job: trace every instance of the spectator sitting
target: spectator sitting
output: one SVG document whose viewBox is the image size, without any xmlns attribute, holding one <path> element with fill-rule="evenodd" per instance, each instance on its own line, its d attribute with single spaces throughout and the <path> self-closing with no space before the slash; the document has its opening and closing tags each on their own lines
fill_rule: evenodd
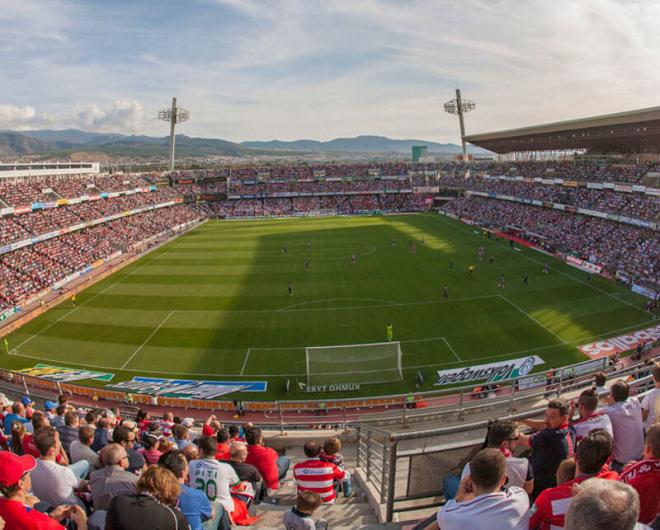
<svg viewBox="0 0 660 530">
<path fill-rule="evenodd" d="M 183 448 L 182 452 L 186 458 L 189 463 L 193 460 L 197 460 L 199 456 L 199 451 L 198 446 L 192 443 Z"/>
<path fill-rule="evenodd" d="M 30 433 L 25 434 L 22 440 L 22 446 L 24 454 L 30 454 L 35 458 L 39 458 L 40 454 L 34 443 L 34 433 L 41 428 L 50 427 L 50 423 L 44 414 L 39 411 L 35 411 L 32 418 L 33 433 Z M 62 464 L 62 456 L 58 454 L 57 462 Z M 65 455 L 64 451 L 62 454 Z"/>
<path fill-rule="evenodd" d="M 200 459 L 191 461 L 189 465 L 189 471 L 190 483 L 203 491 L 211 502 L 218 500 L 229 514 L 234 513 L 235 504 L 230 492 L 231 487 L 239 483 L 239 479 L 235 471 L 228 463 L 219 461 L 214 458 L 217 452 L 217 440 L 213 437 L 202 437 L 199 442 Z M 213 482 L 213 487 L 208 487 L 209 482 Z"/>
<path fill-rule="evenodd" d="M 263 436 L 261 430 L 255 426 L 246 431 L 245 436 L 247 444 L 248 454 L 246 462 L 256 467 L 263 478 L 266 487 L 270 490 L 277 490 L 281 481 L 285 478 L 290 466 L 290 460 L 287 456 L 279 455 L 274 449 L 263 446 Z"/>
<path fill-rule="evenodd" d="M 6 530 L 17 529 L 60 530 L 64 528 L 59 524 L 65 519 L 69 519 L 75 523 L 77 530 L 87 530 L 87 525 L 85 513 L 79 506 L 69 505 L 59 505 L 47 515 L 33 508 L 38 499 L 30 494 L 32 485 L 30 473 L 34 470 L 37 464 L 36 460 L 31 455 L 19 456 L 3 450 L 0 454 L 0 495 L 0 517 L 6 525 Z"/>
<path fill-rule="evenodd" d="M 606 430 L 596 429 L 587 434 L 578 444 L 575 457 L 575 475 L 574 479 L 558 486 L 544 490 L 535 501 L 529 523 L 530 530 L 547 530 L 564 527 L 564 519 L 569 503 L 561 502 L 574 496 L 574 486 L 590 478 L 596 477 L 611 480 L 618 480 L 618 473 L 607 468 L 606 463 L 610 457 L 613 445 L 613 438 Z"/>
<path fill-rule="evenodd" d="M 560 485 L 573 480 L 575 478 L 576 470 L 575 458 L 569 458 L 562 461 L 557 471 L 556 477 L 558 486 Z"/>
<path fill-rule="evenodd" d="M 189 439 L 189 429 L 185 426 L 181 424 L 176 424 L 178 425 L 174 425 L 172 431 L 175 443 L 176 443 L 179 450 L 181 450 L 188 445 L 192 443 Z"/>
<path fill-rule="evenodd" d="M 148 528 L 153 528 L 161 530 L 182 530 L 188 528 L 188 523 L 182 512 L 176 507 L 181 489 L 179 482 L 172 472 L 162 467 L 156 466 L 150 466 L 139 479 L 136 486 L 137 493 L 133 495 L 120 495 L 112 498 L 106 519 L 106 530 L 145 530 L 145 521 L 149 522 Z"/>
<path fill-rule="evenodd" d="M 240 481 L 240 491 L 236 487 L 232 488 L 232 495 L 239 498 L 249 506 L 250 502 L 257 496 L 261 490 L 261 485 L 262 479 L 261 475 L 255 466 L 245 463 L 248 453 L 247 448 L 245 444 L 231 444 L 230 455 L 231 459 L 229 463 L 234 469 Z"/>
<path fill-rule="evenodd" d="M 470 475 L 462 480 L 456 498 L 448 501 L 438 513 L 437 522 L 430 526 L 428 530 L 463 530 L 467 529 L 474 530 L 527 530 L 529 518 L 529 500 L 527 494 L 519 487 L 510 487 L 506 492 L 501 489 L 505 482 L 507 465 L 505 457 L 498 449 L 488 448 L 480 451 L 471 461 Z"/>
<path fill-rule="evenodd" d="M 320 459 L 325 462 L 330 462 L 334 464 L 345 472 L 345 479 L 340 483 L 345 497 L 351 497 L 351 480 L 349 472 L 346 470 L 344 462 L 343 456 L 340 452 L 341 448 L 341 441 L 335 437 L 324 441 L 320 455 Z"/>
<path fill-rule="evenodd" d="M 229 425 L 228 429 L 230 436 L 230 441 L 232 444 L 237 443 L 245 443 L 245 438 L 241 435 L 241 431 L 239 427 L 235 425 Z"/>
<path fill-rule="evenodd" d="M 298 494 L 296 501 L 296 506 L 285 512 L 283 518 L 283 525 L 288 530 L 317 530 L 317 523 L 312 519 L 312 514 L 322 503 L 321 497 L 316 493 L 309 491 L 303 491 Z"/>
<path fill-rule="evenodd" d="M 11 408 L 12 412 L 5 415 L 4 420 L 4 434 L 8 436 L 11 435 L 11 428 L 13 423 L 16 422 L 27 424 L 31 422 L 26 417 L 26 410 L 24 405 L 20 402 L 14 402 Z"/>
<path fill-rule="evenodd" d="M 217 441 L 217 445 L 218 449 L 215 458 L 218 460 L 229 461 L 231 457 L 230 456 L 230 435 L 227 429 L 221 428 L 223 429 L 218 430 L 216 435 Z"/>
<path fill-rule="evenodd" d="M 58 405 L 57 403 L 49 400 L 45 402 L 44 406 L 44 410 L 46 415 L 49 420 L 51 422 L 56 415 L 56 412 Z"/>
<path fill-rule="evenodd" d="M 78 440 L 73 441 L 70 447 L 71 462 L 74 463 L 85 460 L 90 464 L 90 470 L 100 469 L 102 465 L 99 455 L 90 449 L 93 442 L 95 429 L 88 425 L 83 425 L 78 432 Z"/>
<path fill-rule="evenodd" d="M 516 447 L 519 438 L 519 434 L 517 425 L 513 420 L 506 420 L 496 420 L 490 425 L 486 439 L 486 447 L 499 449 L 506 458 L 507 466 L 507 480 L 505 487 L 515 486 L 524 489 L 529 495 L 534 490 L 534 478 L 531 466 L 529 460 L 515 457 L 513 453 Z M 461 475 L 461 480 L 470 474 L 470 466 L 469 461 L 465 466 Z"/>
<path fill-rule="evenodd" d="M 650 525 L 660 514 L 660 423 L 655 423 L 647 430 L 644 453 L 642 460 L 628 464 L 621 473 L 620 480 L 625 483 L 631 485 L 638 492 L 640 499 L 640 510 L 639 521 Z"/>
<path fill-rule="evenodd" d="M 130 429 L 126 424 L 124 424 L 117 427 L 113 430 L 113 441 L 123 446 L 126 450 L 129 462 L 127 470 L 132 473 L 138 475 L 144 470 L 146 469 L 146 464 L 142 455 L 136 450 L 134 448 L 137 436 L 135 430 Z"/>
<path fill-rule="evenodd" d="M 203 530 L 202 522 L 216 518 L 216 512 L 214 507 L 208 499 L 205 493 L 186 485 L 189 474 L 189 467 L 184 455 L 179 451 L 175 450 L 167 453 L 162 456 L 159 461 L 159 465 L 171 471 L 175 476 L 179 482 L 181 489 L 178 502 L 178 506 L 186 518 L 190 526 L 191 530 Z M 218 518 L 220 522 L 220 529 L 230 528 L 228 518 L 221 504 L 217 505 L 222 512 Z M 211 525 L 214 529 L 219 527 L 216 523 Z"/>
<path fill-rule="evenodd" d="M 605 373 L 601 371 L 595 374 L 595 379 L 596 391 L 599 398 L 602 396 L 609 394 L 609 390 L 606 385 L 607 377 Z"/>
<path fill-rule="evenodd" d="M 570 404 L 569 415 L 569 424 L 571 424 L 575 432 L 576 442 L 578 442 L 594 429 L 603 429 L 613 436 L 612 424 L 608 415 L 603 412 L 596 412 L 598 405 L 598 395 L 596 389 L 591 388 L 583 391 L 580 395 L 577 401 L 573 400 Z M 573 420 L 576 403 L 580 418 L 574 422 Z"/>
<path fill-rule="evenodd" d="M 71 459 L 70 446 L 74 441 L 78 440 L 79 436 L 78 432 L 79 430 L 79 418 L 77 412 L 70 411 L 65 413 L 64 418 L 64 425 L 56 428 L 59 434 L 61 443 L 70 461 Z"/>
<path fill-rule="evenodd" d="M 61 402 L 56 409 L 56 415 L 50 419 L 51 425 L 55 428 L 64 426 L 65 422 L 64 421 L 64 416 L 68 409 L 67 405 Z"/>
<path fill-rule="evenodd" d="M 152 465 L 157 464 L 158 461 L 162 453 L 159 449 L 160 445 L 159 437 L 152 432 L 145 432 L 142 436 L 141 440 L 142 442 L 143 448 L 138 450 L 138 453 L 143 457 L 147 464 Z"/>
<path fill-rule="evenodd" d="M 644 428 L 648 429 L 652 424 L 660 422 L 660 363 L 656 363 L 653 367 L 653 380 L 655 384 L 655 388 L 648 393 L 645 396 L 641 403 L 643 420 L 644 420 Z"/>
<path fill-rule="evenodd" d="M 617 471 L 621 471 L 627 462 L 639 459 L 644 450 L 644 439 L 642 413 L 641 405 L 636 397 L 629 397 L 629 386 L 625 381 L 617 380 L 610 389 L 609 404 L 603 410 L 610 418 L 613 429 L 614 443 L 612 468 Z"/>
<path fill-rule="evenodd" d="M 12 452 L 18 455 L 22 455 L 25 454 L 23 441 L 26 435 L 25 423 L 19 422 L 14 422 L 11 429 L 11 433 L 10 444 Z"/>
<path fill-rule="evenodd" d="M 56 457 L 62 451 L 58 432 L 52 428 L 43 428 L 34 433 L 34 442 L 40 453 L 40 457 L 32 474 L 32 488 L 35 495 L 52 506 L 57 506 L 61 504 L 81 504 L 74 492 L 87 490 L 87 483 L 81 478 L 87 475 L 89 468 L 87 461 L 81 461 L 70 466 L 56 464 Z"/>
<path fill-rule="evenodd" d="M 103 468 L 92 472 L 90 476 L 90 486 L 95 510 L 108 510 L 112 498 L 119 495 L 129 494 L 135 494 L 138 477 L 126 470 L 128 466 L 128 459 L 126 451 L 120 444 L 110 443 L 103 448 L 100 453 L 101 461 L 105 464 Z"/>
<path fill-rule="evenodd" d="M 556 486 L 556 472 L 561 461 L 573 455 L 575 445 L 573 432 L 568 427 L 568 406 L 565 400 L 558 398 L 549 401 L 545 412 L 545 420 L 524 420 L 520 422 L 539 431 L 530 436 L 520 433 L 519 440 L 533 449 L 530 461 L 532 466 L 534 481 L 534 487 L 531 498 L 535 499 L 544 489 Z"/>
<path fill-rule="evenodd" d="M 594 478 L 580 484 L 566 515 L 565 522 L 565 530 L 633 530 L 638 527 L 637 522 L 640 511 L 640 505 L 638 496 L 635 490 L 629 485 L 616 481 Z"/>
<path fill-rule="evenodd" d="M 33 408 L 35 404 L 30 397 L 26 395 L 21 398 L 21 402 L 25 408 L 25 415 L 28 420 L 30 420 L 34 412 L 34 408 Z"/>
<path fill-rule="evenodd" d="M 319 457 L 321 450 L 321 445 L 314 441 L 307 441 L 304 446 L 304 452 L 308 459 L 298 463 L 294 466 L 293 473 L 297 484 L 298 492 L 307 491 L 312 491 L 319 494 L 324 503 L 333 503 L 336 497 L 334 486 L 334 481 L 343 482 L 346 477 L 346 473 L 334 464 L 329 462 L 322 461 Z"/>
<path fill-rule="evenodd" d="M 99 452 L 102 448 L 110 442 L 110 419 L 106 417 L 103 417 L 98 420 L 93 443 L 91 447 L 93 451 Z"/>
</svg>

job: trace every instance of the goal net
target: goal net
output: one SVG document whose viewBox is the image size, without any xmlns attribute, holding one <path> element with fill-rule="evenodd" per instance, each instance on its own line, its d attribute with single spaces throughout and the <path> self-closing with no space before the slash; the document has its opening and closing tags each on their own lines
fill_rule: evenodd
<svg viewBox="0 0 660 530">
<path fill-rule="evenodd" d="M 403 380 L 402 367 L 402 355 L 400 342 L 391 342 L 314 347 L 306 347 L 306 368 L 308 385 L 318 385 L 356 383 L 383 383 Z"/>
</svg>

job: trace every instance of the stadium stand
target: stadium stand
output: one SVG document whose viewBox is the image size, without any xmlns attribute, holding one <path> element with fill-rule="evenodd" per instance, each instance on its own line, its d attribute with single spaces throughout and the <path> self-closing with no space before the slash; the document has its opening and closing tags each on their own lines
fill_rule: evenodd
<svg viewBox="0 0 660 530">
<path fill-rule="evenodd" d="M 594 477 L 620 483 L 630 497 L 629 523 L 652 524 L 660 512 L 660 429 L 655 399 L 660 391 L 660 365 L 630 363 L 610 373 L 612 402 L 623 403 L 617 389 L 628 378 L 632 395 L 622 400 L 643 411 L 649 423 L 643 446 L 636 449 L 635 457 L 618 473 L 607 465 L 616 444 L 629 439 L 626 431 L 592 429 L 576 446 L 566 443 L 579 419 L 567 408 L 558 412 L 556 422 L 548 417 L 556 403 L 566 403 L 595 381 L 591 373 L 573 379 L 563 388 L 551 387 L 564 398 L 547 400 L 548 387 L 514 406 L 521 409 L 497 432 L 496 423 L 483 421 L 502 408 L 497 403 L 473 409 L 470 424 L 444 414 L 441 428 L 421 417 L 422 430 L 377 427 L 373 424 L 356 424 L 357 440 L 343 432 L 344 447 L 331 431 L 305 431 L 285 437 L 265 437 L 251 422 L 227 427 L 211 416 L 205 422 L 176 416 L 170 411 L 147 406 L 152 411 L 118 408 L 66 394 L 49 394 L 55 402 L 25 396 L 23 386 L 1 382 L 0 487 L 0 515 L 11 528 L 60 528 L 59 523 L 73 523 L 75 528 L 104 528 L 107 521 L 125 528 L 145 528 L 144 521 L 131 515 L 137 510 L 158 520 L 166 514 L 193 528 L 227 528 L 231 525 L 252 528 L 282 528 L 283 522 L 309 525 L 312 520 L 338 528 L 433 528 L 436 518 L 442 528 L 490 528 L 560 528 L 574 516 L 571 498 L 577 491 L 573 485 L 587 486 Z M 553 453 L 562 446 L 561 458 L 574 456 L 576 464 L 567 466 L 552 482 L 528 498 L 525 488 L 542 478 L 535 459 L 536 452 Z M 468 463 L 452 501 L 443 493 L 442 478 L 459 472 Z M 601 404 L 599 413 L 616 418 L 618 405 Z M 429 518 L 409 524 L 391 522 L 394 516 L 413 521 L 422 513 L 433 513 Z M 473 513 L 469 499 L 482 499 L 482 508 Z M 212 489 L 209 485 L 210 476 L 223 477 Z M 489 449 L 479 452 L 484 431 Z M 641 414 L 629 427 L 643 428 Z M 529 435 L 522 433 L 525 423 L 538 433 Z M 515 469 L 520 470 L 520 481 L 514 481 Z M 531 447 L 528 464 L 524 445 Z M 230 456 L 218 449 L 227 444 Z M 315 470 L 313 483 L 309 481 L 309 470 Z M 151 497 L 160 502 L 151 506 Z"/>
<path fill-rule="evenodd" d="M 8 528 L 61 528 L 61 521 L 78 528 L 144 528 L 144 515 L 169 527 L 226 528 L 231 524 L 259 528 L 279 527 L 308 528 L 313 520 L 325 520 L 334 528 L 375 528 L 379 521 L 400 528 L 393 520 L 432 514 L 416 528 L 432 528 L 437 517 L 440 528 L 555 528 L 579 519 L 583 501 L 572 503 L 594 488 L 592 495 L 628 494 L 633 519 L 615 524 L 658 524 L 660 491 L 660 366 L 627 361 L 610 369 L 610 385 L 609 404 L 600 401 L 595 412 L 579 401 L 579 417 L 568 404 L 593 384 L 592 372 L 521 393 L 514 382 L 485 401 L 475 399 L 466 408 L 464 390 L 421 411 L 408 411 L 406 400 L 381 401 L 376 422 L 360 423 L 364 410 L 347 420 L 346 410 L 314 424 L 353 426 L 356 438 L 338 453 L 334 441 L 318 452 L 329 432 L 306 433 L 285 442 L 287 457 L 263 445 L 271 442 L 248 422 L 232 437 L 213 416 L 205 423 L 181 417 L 185 409 L 167 410 L 140 400 L 155 418 L 132 407 L 120 411 L 87 388 L 74 397 L 16 383 L 11 374 L 4 374 L 0 442 L 0 514 Z M 612 276 L 660 287 L 660 255 L 658 190 L 647 182 L 659 169 L 656 163 L 486 162 L 466 166 L 461 163 L 427 164 L 384 163 L 226 168 L 170 175 L 165 186 L 152 186 L 163 176 L 40 177 L 0 183 L 0 200 L 6 207 L 0 217 L 0 311 L 8 310 L 98 264 L 207 217 L 249 217 L 418 211 L 441 206 L 444 213 L 525 239 L 549 252 L 574 253 Z M 511 437 L 477 453 L 491 418 L 507 411 L 515 422 Z M 583 429 L 576 446 L 575 427 L 593 416 L 609 418 L 613 432 Z M 280 410 L 280 429 L 305 420 L 303 405 L 291 405 L 291 410 Z M 506 483 L 506 467 L 525 470 L 516 485 Z M 475 497 L 486 501 L 478 513 L 467 508 Z M 454 200 L 435 201 L 449 190 L 460 192 Z M 598 486 L 597 477 L 622 486 Z M 209 485 L 211 475 L 221 477 L 220 484 Z M 37 406 L 30 395 L 44 394 Z M 455 491 L 448 495 L 452 475 Z M 306 479 L 313 471 L 318 480 Z M 222 409 L 228 419 L 232 409 Z"/>
</svg>

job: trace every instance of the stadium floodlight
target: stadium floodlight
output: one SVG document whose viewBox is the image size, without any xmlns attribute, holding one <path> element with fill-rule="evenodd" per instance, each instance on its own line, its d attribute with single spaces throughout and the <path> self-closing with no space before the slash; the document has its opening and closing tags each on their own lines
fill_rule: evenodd
<svg viewBox="0 0 660 530">
<path fill-rule="evenodd" d="M 476 109 L 475 101 L 462 99 L 460 89 L 456 89 L 456 98 L 445 103 L 444 108 L 445 112 L 456 115 L 458 115 L 459 119 L 462 148 L 463 160 L 467 162 L 467 147 L 465 137 L 464 114 Z"/>
<path fill-rule="evenodd" d="M 172 173 L 174 169 L 175 143 L 175 124 L 189 120 L 190 114 L 188 110 L 178 107 L 177 106 L 177 98 L 173 96 L 171 108 L 158 111 L 158 119 L 170 123 L 169 161 L 169 169 Z"/>
</svg>

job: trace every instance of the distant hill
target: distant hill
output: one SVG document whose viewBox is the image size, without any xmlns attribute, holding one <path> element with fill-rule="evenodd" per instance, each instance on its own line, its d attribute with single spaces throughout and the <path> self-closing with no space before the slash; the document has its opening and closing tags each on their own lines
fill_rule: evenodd
<svg viewBox="0 0 660 530">
<path fill-rule="evenodd" d="M 53 145 L 25 135 L 20 133 L 12 132 L 0 132 L 0 156 L 29 154 L 36 153 L 43 153 L 48 151 L 54 149 Z"/>
<path fill-rule="evenodd" d="M 386 154 L 410 154 L 412 145 L 426 145 L 432 154 L 453 154 L 460 153 L 460 146 L 453 144 L 444 144 L 419 140 L 396 140 L 381 136 L 360 136 L 352 138 L 339 138 L 325 142 L 310 140 L 286 141 L 249 141 L 238 143 L 220 139 L 191 137 L 184 135 L 177 135 L 176 143 L 178 156 L 190 157 L 227 156 L 239 157 L 280 154 L 339 153 Z M 97 133 L 69 129 L 67 130 L 40 130 L 20 132 L 0 132 L 0 155 L 20 155 L 42 153 L 50 153 L 67 156 L 74 152 L 79 153 L 92 152 L 115 156 L 154 157 L 166 157 L 168 153 L 168 137 L 153 137 L 141 135 L 132 135 Z M 470 148 L 471 153 L 479 155 L 488 152 L 478 148 Z"/>
<path fill-rule="evenodd" d="M 361 135 L 353 138 L 338 138 L 324 142 L 312 140 L 282 141 L 277 140 L 267 141 L 250 141 L 242 142 L 241 145 L 248 147 L 260 149 L 314 152 L 397 153 L 410 153 L 413 145 L 426 145 L 430 153 L 460 153 L 461 149 L 459 145 L 449 143 L 445 144 L 415 139 L 397 140 L 382 136 Z M 477 154 L 484 154 L 488 152 L 480 148 L 470 147 L 470 152 Z"/>
</svg>

